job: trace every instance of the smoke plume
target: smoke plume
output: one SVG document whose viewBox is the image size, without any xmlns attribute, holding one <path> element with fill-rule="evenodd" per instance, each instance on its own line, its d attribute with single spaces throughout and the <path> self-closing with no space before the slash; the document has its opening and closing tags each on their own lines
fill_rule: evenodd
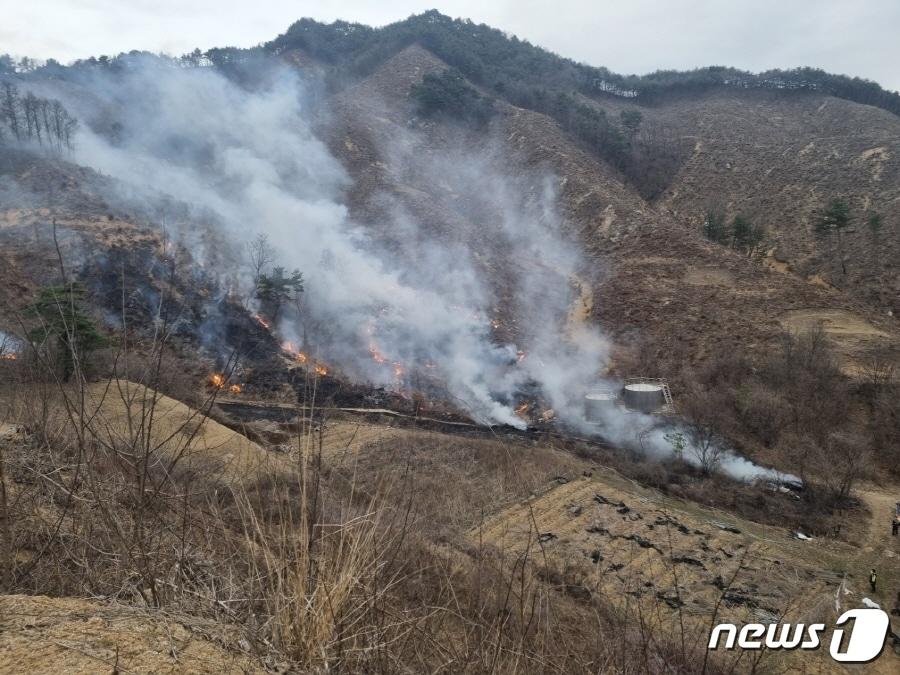
<svg viewBox="0 0 900 675">
<path fill-rule="evenodd" d="M 585 374 L 585 363 L 594 374 L 604 365 L 605 341 L 584 327 L 578 335 L 565 336 L 557 316 L 564 316 L 572 293 L 568 283 L 580 261 L 574 248 L 559 236 L 551 181 L 547 181 L 536 201 L 522 203 L 513 180 L 487 171 L 489 160 L 476 157 L 445 158 L 440 171 L 464 190 L 475 184 L 495 201 L 494 237 L 506 242 L 506 255 L 513 261 L 543 261 L 541 266 L 521 264 L 511 281 L 531 309 L 528 316 L 519 313 L 520 339 L 528 343 L 528 357 L 517 364 L 518 345 L 495 340 L 490 317 L 498 300 L 473 259 L 478 254 L 465 243 L 450 244 L 422 236 L 423 225 L 399 213 L 394 226 L 407 228 L 412 249 L 392 256 L 359 224 L 352 221 L 340 200 L 349 180 L 342 167 L 313 132 L 303 85 L 288 69 L 273 69 L 251 93 L 211 69 L 182 69 L 138 62 L 125 73 L 95 77 L 88 87 L 100 101 L 90 105 L 114 111 L 117 122 L 114 135 L 85 130 L 78 136 L 75 161 L 116 177 L 141 194 L 163 193 L 208 213 L 223 227 L 235 251 L 261 233 L 277 248 L 277 264 L 302 270 L 307 280 L 303 314 L 278 327 L 287 339 L 302 336 L 307 323 L 324 327 L 316 346 L 325 357 L 353 376 L 389 385 L 397 373 L 370 358 L 373 350 L 400 368 L 427 364 L 446 385 L 454 399 L 480 420 L 523 427 L 523 421 L 513 413 L 515 394 L 527 381 L 536 382 L 555 407 L 565 408 L 568 390 Z M 249 273 L 237 282 L 251 295 Z M 208 255 L 194 247 L 195 259 L 201 264 Z"/>
<path fill-rule="evenodd" d="M 343 198 L 351 184 L 347 173 L 315 133 L 305 84 L 287 67 L 267 67 L 249 90 L 210 68 L 179 68 L 152 60 L 135 59 L 120 73 L 91 76 L 84 86 L 92 95 L 67 102 L 87 120 L 76 140 L 75 161 L 115 177 L 129 189 L 129 200 L 158 201 L 161 193 L 194 207 L 192 218 L 166 222 L 189 247 L 197 264 L 208 265 L 218 257 L 232 258 L 235 289 L 252 299 L 253 280 L 248 268 L 237 263 L 248 241 L 263 233 L 276 248 L 278 265 L 303 271 L 306 282 L 302 311 L 287 313 L 277 329 L 282 338 L 299 343 L 313 332 L 320 356 L 352 378 L 388 386 L 395 385 L 411 369 L 423 369 L 442 382 L 453 399 L 479 421 L 524 427 L 514 408 L 525 391 L 536 393 L 568 427 L 587 431 L 582 414 L 583 395 L 606 370 L 608 343 L 601 333 L 570 310 L 592 275 L 556 210 L 556 177 L 539 173 L 513 176 L 504 171 L 504 151 L 488 142 L 483 148 L 422 154 L 416 130 L 397 130 L 380 150 L 397 176 L 440 187 L 437 191 L 478 226 L 466 232 L 432 222 L 386 195 L 387 239 L 350 217 Z M 604 436 L 631 445 L 643 429 L 658 427 L 658 419 L 642 416 L 617 416 L 605 425 Z M 231 247 L 215 254 L 201 246 L 196 233 L 198 218 L 216 224 Z M 765 471 L 734 455 L 723 466 L 736 477 L 754 477 Z M 673 451 L 661 432 L 651 432 L 643 451 L 659 457 Z M 97 122 L 114 118 L 113 126 Z"/>
</svg>

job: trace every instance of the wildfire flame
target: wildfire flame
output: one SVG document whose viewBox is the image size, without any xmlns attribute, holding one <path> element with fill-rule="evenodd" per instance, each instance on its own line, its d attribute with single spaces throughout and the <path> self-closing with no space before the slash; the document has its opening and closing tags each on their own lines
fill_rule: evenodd
<svg viewBox="0 0 900 675">
<path fill-rule="evenodd" d="M 6 352 L 8 353 L 4 353 L 0 354 L 0 359 L 5 360 L 16 360 L 18 357 L 16 353 L 14 352 Z"/>
<path fill-rule="evenodd" d="M 370 344 L 369 349 L 370 354 L 373 360 L 377 363 L 382 364 L 386 362 L 386 357 L 382 354 L 380 352 L 374 344 Z"/>
<path fill-rule="evenodd" d="M 267 331 L 271 329 L 270 323 L 268 322 L 258 314 L 256 314 L 252 317 Z"/>
<path fill-rule="evenodd" d="M 529 403 L 525 402 L 521 402 L 515 409 L 515 414 L 520 417 L 527 417 L 528 412 L 530 407 Z"/>
<path fill-rule="evenodd" d="M 281 344 L 282 351 L 301 364 L 306 364 L 308 360 L 307 354 L 297 349 L 293 342 L 286 341 Z"/>
<path fill-rule="evenodd" d="M 324 376 L 328 374 L 328 368 L 323 365 L 316 365 L 314 369 L 316 374 L 320 376 Z"/>
<path fill-rule="evenodd" d="M 222 389 L 226 387 L 227 377 L 222 373 L 211 373 L 208 379 L 208 386 L 217 389 Z M 227 391 L 232 394 L 239 394 L 242 390 L 242 385 L 235 383 L 228 385 Z"/>
<path fill-rule="evenodd" d="M 378 349 L 374 343 L 370 343 L 369 348 L 369 352 L 373 361 L 379 364 L 384 364 L 388 363 L 387 357 L 382 353 Z M 394 361 L 389 364 L 393 369 L 394 376 L 399 379 L 402 378 L 406 370 L 404 364 L 398 361 Z M 426 367 L 434 367 L 434 364 L 426 364 Z"/>
<path fill-rule="evenodd" d="M 522 362 L 526 357 L 526 352 L 522 350 L 518 350 L 516 353 L 517 362 Z"/>
</svg>

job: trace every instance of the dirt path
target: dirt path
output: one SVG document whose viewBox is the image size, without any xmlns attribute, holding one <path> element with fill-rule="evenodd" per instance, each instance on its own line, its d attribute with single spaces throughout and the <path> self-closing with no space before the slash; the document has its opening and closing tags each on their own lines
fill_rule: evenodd
<svg viewBox="0 0 900 675">
<path fill-rule="evenodd" d="M 892 537 L 890 528 L 896 502 L 900 500 L 900 489 L 887 488 L 866 484 L 857 489 L 858 495 L 872 513 L 857 556 L 851 563 L 848 570 L 855 579 L 847 585 L 854 593 L 848 596 L 847 608 L 860 605 L 863 597 L 868 597 L 878 603 L 886 611 L 890 612 L 900 589 L 900 536 Z M 889 641 L 882 656 L 867 666 L 867 672 L 880 673 L 897 673 L 898 659 L 891 653 L 891 645 Z M 868 574 L 872 567 L 876 569 L 878 576 L 877 591 L 871 594 L 868 584 Z M 900 631 L 900 620 L 891 616 L 892 631 Z"/>
<path fill-rule="evenodd" d="M 895 511 L 895 505 L 900 499 L 900 490 L 869 485 L 863 485 L 858 491 L 858 495 L 872 513 L 854 565 L 853 573 L 857 578 L 858 592 L 870 596 L 884 608 L 889 611 L 893 607 L 900 588 L 900 536 L 894 538 L 891 534 L 891 519 Z M 869 571 L 874 567 L 878 574 L 877 592 L 873 594 L 869 592 L 867 578 Z"/>
<path fill-rule="evenodd" d="M 881 556 L 889 558 L 897 559 L 897 548 L 891 540 L 890 527 L 891 519 L 895 512 L 895 505 L 900 499 L 900 490 L 891 490 L 869 485 L 860 488 L 859 495 L 872 513 L 863 544 L 862 553 L 870 553 L 881 548 Z"/>
</svg>

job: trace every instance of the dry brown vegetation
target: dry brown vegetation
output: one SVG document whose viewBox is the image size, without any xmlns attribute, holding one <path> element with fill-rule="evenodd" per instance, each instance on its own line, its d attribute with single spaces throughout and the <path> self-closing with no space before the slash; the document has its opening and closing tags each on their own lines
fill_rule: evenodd
<svg viewBox="0 0 900 675">
<path fill-rule="evenodd" d="M 643 132 L 661 141 L 661 163 L 687 148 L 687 160 L 660 199 L 645 200 L 611 167 L 580 146 L 549 116 L 500 102 L 491 129 L 492 151 L 502 158 L 502 169 L 520 175 L 552 177 L 568 233 L 585 252 L 585 279 L 594 295 L 589 320 L 603 326 L 623 348 L 638 338 L 652 344 L 645 370 L 635 371 L 614 362 L 616 375 L 659 375 L 670 354 L 689 364 L 702 364 L 726 351 L 739 351 L 754 360 L 766 358 L 786 330 L 802 330 L 824 319 L 847 372 L 855 370 L 869 348 L 900 344 L 898 322 L 886 313 L 894 296 L 886 291 L 896 276 L 885 255 L 878 266 L 870 264 L 873 250 L 866 231 L 863 205 L 885 214 L 885 251 L 896 244 L 895 215 L 889 215 L 897 181 L 889 181 L 900 153 L 890 151 L 878 182 L 856 158 L 867 144 L 883 146 L 888 135 L 896 136 L 896 117 L 864 106 L 815 96 L 782 99 L 770 92 L 722 92 L 643 109 Z M 477 154 L 484 147 L 484 135 L 462 136 L 449 125 L 433 124 L 411 132 L 406 102 L 409 90 L 425 73 L 439 72 L 447 65 L 423 47 L 412 44 L 362 80 L 342 90 L 329 102 L 334 119 L 327 129 L 330 148 L 354 178 L 347 202 L 360 222 L 373 223 L 372 231 L 402 249 L 403 242 L 388 216 L 392 205 L 400 205 L 427 226 L 430 237 L 458 237 L 483 253 L 485 270 L 503 307 L 516 300 L 515 289 L 504 287 L 504 270 L 510 263 L 503 247 L 494 253 L 479 222 L 495 216 L 472 209 L 471 198 L 457 200 L 421 166 L 464 147 Z M 769 265 L 705 240 L 699 229 L 706 203 L 720 197 L 731 216 L 739 211 L 766 227 L 779 264 Z M 822 242 L 813 238 L 811 222 L 826 197 L 851 191 L 857 219 L 848 247 L 852 280 L 836 283 Z M 604 108 L 611 119 L 633 106 L 611 100 L 590 103 Z M 801 136 L 815 142 L 809 157 L 791 152 Z M 515 339 L 515 326 L 507 325 L 502 338 Z M 540 180 L 531 180 L 527 188 L 536 196 Z M 732 133 L 734 123 L 741 127 L 738 139 Z"/>
<path fill-rule="evenodd" d="M 896 450 L 900 437 L 896 408 L 898 384 L 894 376 L 893 356 L 879 351 L 869 352 L 864 359 L 865 366 L 853 378 L 844 372 L 843 362 L 822 324 L 816 324 L 801 333 L 783 335 L 765 358 L 754 361 L 733 349 L 712 354 L 702 366 L 688 368 L 676 353 L 659 365 L 675 382 L 683 413 L 690 419 L 703 421 L 710 429 L 738 444 L 742 451 L 756 460 L 783 468 L 798 475 L 806 485 L 802 498 L 806 516 L 799 516 L 796 524 L 819 534 L 833 533 L 841 525 L 829 516 L 853 506 L 852 487 L 860 479 L 870 479 L 885 484 L 894 481 L 900 460 Z M 637 363 L 649 357 L 631 355 Z M 757 517 L 764 518 L 764 508 Z"/>
<path fill-rule="evenodd" d="M 0 670 L 40 643 L 35 669 L 79 653 L 78 667 L 145 671 L 221 669 L 370 672 L 676 672 L 777 670 L 785 664 L 765 652 L 755 664 L 705 652 L 700 637 L 717 615 L 772 620 L 783 614 L 820 618 L 833 607 L 838 582 L 863 590 L 861 576 L 875 563 L 887 589 L 900 582 L 896 543 L 884 543 L 892 494 L 859 487 L 866 479 L 893 485 L 900 463 L 900 385 L 896 378 L 897 321 L 874 310 L 891 299 L 869 297 L 878 282 L 897 282 L 886 255 L 868 277 L 852 265 L 846 293 L 810 273 L 832 273 L 801 226 L 816 205 L 800 180 L 786 182 L 784 166 L 771 174 L 780 189 L 759 191 L 759 166 L 775 164 L 798 143 L 787 127 L 753 150 L 750 145 L 780 105 L 774 96 L 752 94 L 753 113 L 741 117 L 740 154 L 725 136 L 696 146 L 666 194 L 652 205 L 574 143 L 545 115 L 504 105 L 493 125 L 513 169 L 557 174 L 561 206 L 592 267 L 583 320 L 602 322 L 624 348 L 612 367 L 616 373 L 667 376 L 698 437 L 726 437 L 753 459 L 800 474 L 808 488 L 796 497 L 594 445 L 444 434 L 356 421 L 298 405 L 294 421 L 276 428 L 238 424 L 215 408 L 217 392 L 197 391 L 197 371 L 169 343 L 139 340 L 110 349 L 62 384 L 50 351 L 0 365 L 0 530 L 4 598 L 0 599 Z M 386 193 L 441 234 L 482 239 L 484 228 L 456 200 L 415 170 L 414 154 L 440 155 L 460 140 L 438 124 L 406 148 L 407 157 L 385 156 L 385 142 L 406 128 L 405 93 L 423 75 L 445 65 L 415 45 L 333 100 L 332 146 L 355 179 L 347 200 L 360 222 L 378 222 L 386 241 L 394 236 L 382 215 Z M 99 201 L 90 171 L 38 162 L 14 169 L 32 200 L 2 214 L 3 293 L 20 305 L 56 268 L 48 227 L 54 219 L 102 252 L 132 260 L 162 243 Z M 729 195 L 729 203 L 765 216 L 785 262 L 771 269 L 702 240 L 693 219 L 706 190 Z M 666 184 L 707 102 L 677 101 L 647 114 L 640 157 L 657 188 Z M 890 200 L 898 151 L 870 152 L 854 145 L 829 185 L 872 171 L 854 199 Z M 866 128 L 866 112 L 850 103 L 804 97 L 790 107 L 803 116 L 851 109 Z M 737 93 L 714 99 L 715 130 L 726 129 L 746 101 Z M 105 623 L 75 642 L 59 638 L 76 619 L 96 613 Z M 29 634 L 32 619 L 54 612 L 66 621 Z M 860 262 L 872 256 L 860 230 L 848 246 Z M 829 148 L 814 146 L 811 173 L 831 163 Z M 504 249 L 485 270 L 502 287 Z M 44 192 L 50 182 L 64 186 L 50 209 Z M 891 134 L 895 124 L 877 114 L 876 135 Z M 818 537 L 813 545 L 789 539 L 795 528 Z M 728 167 L 736 155 L 754 160 Z M 137 621 L 151 631 L 135 636 Z"/>
<path fill-rule="evenodd" d="M 69 382 L 62 381 L 57 344 L 40 344 L 1 366 L 0 531 L 3 541 L 3 592 L 41 597 L 5 599 L 11 615 L 44 615 L 51 598 L 86 598 L 53 605 L 63 621 L 34 630 L 9 619 L 5 650 L 18 660 L 25 634 L 44 647 L 32 657 L 37 669 L 74 649 L 73 673 L 87 662 L 136 671 L 215 668 L 291 670 L 502 672 L 705 672 L 782 667 L 783 656 L 762 652 L 757 659 L 705 651 L 705 635 L 717 617 L 775 619 L 830 607 L 834 588 L 859 572 L 846 564 L 853 547 L 835 542 L 804 549 L 783 526 L 803 521 L 818 533 L 812 514 L 828 503 L 845 502 L 859 469 L 853 461 L 818 484 L 820 462 L 848 461 L 858 444 L 811 414 L 827 402 L 814 394 L 826 385 L 836 406 L 842 378 L 820 332 L 785 342 L 767 369 L 717 361 L 690 380 L 733 397 L 696 396 L 695 423 L 706 420 L 717 429 L 759 427 L 771 412 L 760 400 L 796 381 L 784 426 L 770 423 L 774 449 L 790 434 L 824 434 L 809 450 L 809 489 L 802 500 L 699 473 L 677 462 L 660 464 L 579 442 L 453 434 L 356 422 L 305 400 L 289 423 L 256 425 L 251 442 L 216 405 L 220 388 L 195 389 L 168 341 L 129 338 L 97 355 L 73 354 L 75 369 Z M 891 380 L 880 361 L 872 362 L 868 396 L 877 411 Z M 81 632 L 79 641 L 58 639 L 65 626 L 92 611 L 106 622 Z M 697 507 L 696 502 L 716 505 L 780 527 L 768 527 Z M 742 408 L 737 383 L 747 380 L 758 388 L 750 408 Z M 150 627 L 140 636 L 133 629 L 138 616 Z M 160 645 L 167 657 L 142 656 Z M 85 373 L 109 372 L 90 382 Z"/>
<path fill-rule="evenodd" d="M 689 656 L 662 636 L 635 633 L 615 608 L 570 598 L 540 572 L 540 548 L 511 556 L 491 543 L 463 541 L 458 535 L 507 501 L 523 498 L 562 471 L 572 474 L 584 463 L 550 450 L 534 450 L 518 461 L 502 443 L 457 441 L 425 434 L 411 441 L 369 447 L 365 456 L 349 462 L 346 455 L 332 468 L 322 461 L 324 419 L 300 417 L 289 454 L 276 454 L 209 420 L 217 389 L 191 409 L 157 392 L 177 384 L 177 376 L 161 367 L 166 344 L 145 344 L 140 361 L 120 350 L 116 363 L 129 363 L 128 371 L 98 382 L 87 382 L 78 360 L 71 382 L 59 381 L 53 350 L 44 347 L 4 368 L 2 393 L 4 432 L 0 447 L 4 593 L 94 598 L 109 616 L 122 606 L 143 608 L 153 625 L 166 630 L 164 617 L 174 616 L 191 631 L 202 631 L 206 621 L 221 624 L 219 657 L 268 669 L 333 669 L 381 672 L 442 669 L 458 672 L 562 672 L 608 670 L 643 672 L 648 662 L 671 663 L 674 670 L 692 670 Z M 112 623 L 104 639 L 118 645 L 113 653 L 90 643 L 86 652 L 108 666 L 144 671 L 172 663 L 144 660 L 122 620 Z M 60 604 L 56 610 L 67 616 L 89 610 Z M 20 642 L 6 643 L 15 655 Z"/>
</svg>

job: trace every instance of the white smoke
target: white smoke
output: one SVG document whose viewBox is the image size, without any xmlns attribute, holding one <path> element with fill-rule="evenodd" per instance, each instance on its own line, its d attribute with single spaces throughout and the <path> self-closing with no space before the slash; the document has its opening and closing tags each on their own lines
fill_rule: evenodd
<svg viewBox="0 0 900 675">
<path fill-rule="evenodd" d="M 6 356 L 18 354 L 24 347 L 22 340 L 10 334 L 0 331 L 0 358 Z"/>
<path fill-rule="evenodd" d="M 652 459 L 663 460 L 671 459 L 675 454 L 674 437 L 680 434 L 683 444 L 682 459 L 693 466 L 701 467 L 702 452 L 694 445 L 686 428 L 681 424 L 666 418 L 634 411 L 625 412 L 614 407 L 600 411 L 600 425 L 592 428 L 602 437 L 623 447 L 629 447 Z M 801 479 L 795 475 L 760 466 L 727 447 L 718 446 L 710 452 L 715 455 L 714 469 L 742 482 L 766 481 L 774 485 L 802 485 Z M 591 432 L 591 426 L 581 426 L 582 431 Z"/>
<path fill-rule="evenodd" d="M 455 399 L 479 419 L 522 427 L 525 423 L 513 413 L 514 394 L 527 380 L 536 381 L 554 406 L 564 409 L 584 378 L 599 371 L 605 359 L 605 341 L 585 327 L 572 340 L 563 335 L 561 322 L 572 294 L 568 281 L 580 262 L 575 248 L 564 243 L 553 207 L 552 181 L 545 181 L 535 198 L 523 203 L 515 182 L 492 171 L 489 159 L 474 157 L 444 158 L 435 173 L 455 167 L 452 180 L 459 189 L 484 192 L 499 218 L 485 225 L 485 234 L 516 267 L 511 283 L 515 284 L 520 341 L 527 343 L 528 357 L 516 366 L 517 344 L 501 344 L 494 338 L 490 318 L 498 300 L 474 258 L 480 254 L 469 242 L 438 242 L 423 232 L 423 224 L 398 213 L 393 232 L 405 233 L 412 249 L 402 255 L 388 256 L 364 228 L 351 221 L 340 200 L 349 180 L 338 162 L 312 132 L 302 86 L 287 68 L 267 73 L 265 84 L 251 94 L 211 69 L 183 69 L 150 65 L 91 82 L 90 89 L 123 122 L 115 140 L 86 129 L 77 138 L 75 160 L 149 192 L 160 192 L 208 211 L 226 228 L 229 240 L 241 245 L 262 232 L 278 247 L 278 264 L 305 272 L 307 319 L 327 328 L 323 355 L 348 373 L 386 385 L 394 375 L 369 358 L 373 342 L 389 361 L 407 364 L 430 363 Z M 301 334 L 301 327 L 288 325 L 281 329 L 288 336 Z"/>
<path fill-rule="evenodd" d="M 90 117 L 100 107 L 123 125 L 112 137 L 85 129 L 78 135 L 75 160 L 128 183 L 148 200 L 162 192 L 211 216 L 237 251 L 261 233 L 277 246 L 278 264 L 305 272 L 304 312 L 279 326 L 282 337 L 298 341 L 312 325 L 325 328 L 316 337 L 321 354 L 349 376 L 384 385 L 396 384 L 392 363 L 419 368 L 425 363 L 458 403 L 483 422 L 525 426 L 513 409 L 520 391 L 535 388 L 565 425 L 587 431 L 581 408 L 585 391 L 598 383 L 608 361 L 608 342 L 594 326 L 567 318 L 579 283 L 590 283 L 590 271 L 556 211 L 555 178 L 539 172 L 513 177 L 504 170 L 510 151 L 501 145 L 453 150 L 450 142 L 436 152 L 425 152 L 417 132 L 395 127 L 379 149 L 398 183 L 428 187 L 433 199 L 446 201 L 444 212 L 465 211 L 468 217 L 442 224 L 410 211 L 389 195 L 383 195 L 390 221 L 377 236 L 351 219 L 342 201 L 351 183 L 343 168 L 314 133 L 302 83 L 286 68 L 267 69 L 251 93 L 211 69 L 183 69 L 135 60 L 125 72 L 95 78 L 87 86 L 95 100 L 80 115 Z M 617 443 L 639 447 L 652 457 L 671 457 L 672 448 L 656 418 L 638 414 L 617 414 L 604 421 L 603 435 Z M 726 453 L 720 468 L 746 481 L 769 474 L 733 453 Z M 195 244 L 196 217 L 181 224 L 180 237 Z M 497 340 L 498 306 L 507 323 L 506 341 Z M 202 263 L 217 257 L 193 244 L 193 258 Z M 251 296 L 248 270 L 241 281 L 245 295 Z M 386 247 L 384 237 L 400 243 Z"/>
</svg>

